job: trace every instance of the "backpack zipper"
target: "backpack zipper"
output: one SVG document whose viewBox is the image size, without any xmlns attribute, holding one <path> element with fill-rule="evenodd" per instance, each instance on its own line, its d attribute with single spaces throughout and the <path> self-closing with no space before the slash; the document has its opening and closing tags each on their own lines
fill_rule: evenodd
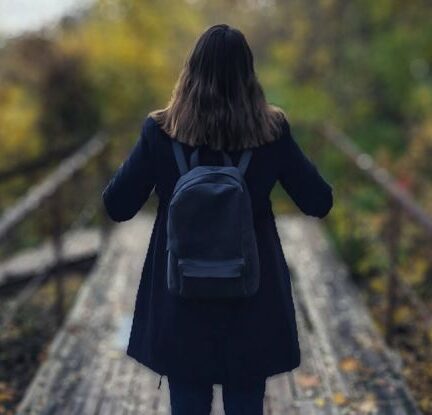
<svg viewBox="0 0 432 415">
<path fill-rule="evenodd" d="M 208 173 L 203 173 L 200 177 L 212 174 L 224 175 L 232 178 L 235 179 L 236 182 L 241 190 L 243 190 L 243 189 L 240 182 L 239 181 L 234 175 L 226 173 L 218 172 L 206 172 Z M 182 189 L 183 189 L 185 185 L 191 181 L 192 181 L 198 177 L 196 176 L 189 179 L 184 182 L 176 189 L 173 192 L 171 199 L 176 194 Z"/>
</svg>

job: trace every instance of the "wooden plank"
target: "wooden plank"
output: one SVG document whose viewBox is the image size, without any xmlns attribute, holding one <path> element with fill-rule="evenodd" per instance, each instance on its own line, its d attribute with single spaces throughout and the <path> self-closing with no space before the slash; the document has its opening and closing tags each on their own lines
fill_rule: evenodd
<svg viewBox="0 0 432 415">
<path fill-rule="evenodd" d="M 323 232 L 318 220 L 307 216 L 277 217 L 277 224 L 283 247 L 293 278 L 296 291 L 303 301 L 311 322 L 315 344 L 321 358 L 322 367 L 320 371 L 328 377 L 329 392 L 324 401 L 333 402 L 335 408 L 340 407 L 340 413 L 348 408 L 356 410 L 363 405 L 376 406 L 378 411 L 390 405 L 399 408 L 406 414 L 418 414 L 419 412 L 406 385 L 403 381 L 393 361 L 392 356 L 375 327 L 355 287 L 350 281 L 347 268 L 336 255 L 333 248 Z"/>
</svg>

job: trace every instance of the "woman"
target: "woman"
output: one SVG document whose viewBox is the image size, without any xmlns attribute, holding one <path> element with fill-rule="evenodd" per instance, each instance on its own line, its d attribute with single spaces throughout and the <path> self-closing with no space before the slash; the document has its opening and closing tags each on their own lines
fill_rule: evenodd
<svg viewBox="0 0 432 415">
<path fill-rule="evenodd" d="M 142 126 L 141 134 L 126 160 L 117 170 L 103 192 L 103 200 L 109 216 L 116 222 L 129 220 L 140 210 L 154 188 L 159 200 L 156 217 L 136 299 L 134 316 L 127 354 L 158 374 L 168 376 L 172 414 L 208 414 L 211 408 L 213 384 L 222 384 L 225 414 L 262 414 L 266 380 L 271 375 L 293 370 L 301 363 L 289 272 L 280 243 L 271 206 L 270 193 L 277 180 L 304 214 L 320 218 L 326 216 L 333 204 L 332 188 L 323 178 L 292 137 L 289 124 L 282 110 L 266 103 L 263 91 L 255 75 L 252 53 L 243 34 L 229 25 L 213 25 L 201 35 L 186 62 L 168 106 L 164 109 L 149 113 Z M 221 150 L 225 150 L 236 166 L 243 149 L 252 148 L 252 156 L 244 177 L 250 193 L 260 261 L 261 280 L 258 292 L 252 296 L 238 301 L 196 301 L 179 298 L 168 292 L 166 277 L 167 268 L 166 241 L 167 207 L 176 182 L 180 176 L 173 151 L 171 139 L 180 142 L 187 160 L 196 147 L 200 145 L 200 165 L 222 165 Z"/>
</svg>

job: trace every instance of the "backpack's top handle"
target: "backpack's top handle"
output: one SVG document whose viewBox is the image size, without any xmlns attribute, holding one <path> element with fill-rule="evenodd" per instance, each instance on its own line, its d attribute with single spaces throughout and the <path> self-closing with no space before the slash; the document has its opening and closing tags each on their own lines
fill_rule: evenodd
<svg viewBox="0 0 432 415">
<path fill-rule="evenodd" d="M 180 142 L 176 140 L 172 140 L 173 149 L 178 167 L 181 175 L 185 174 L 189 170 L 187 162 Z M 237 167 L 238 167 L 243 177 L 245 173 L 252 155 L 252 149 L 245 149 L 242 153 Z M 199 146 L 192 153 L 190 159 L 190 170 L 199 165 Z M 233 166 L 232 160 L 227 153 L 221 150 L 223 157 L 225 166 Z"/>
<path fill-rule="evenodd" d="M 193 152 L 191 155 L 190 162 L 191 169 L 199 165 L 199 148 L 201 147 L 197 147 Z M 222 156 L 223 154 L 224 165 L 227 166 L 233 166 L 232 160 L 231 159 L 227 153 L 222 150 L 221 149 Z"/>
<path fill-rule="evenodd" d="M 250 160 L 252 155 L 252 149 L 245 149 L 242 153 L 237 167 L 238 167 L 242 175 L 244 176 L 248 166 Z M 191 155 L 190 163 L 192 168 L 196 167 L 199 163 L 199 147 L 197 147 Z M 221 150 L 223 157 L 225 167 L 226 166 L 233 166 L 233 163 L 229 155 L 225 151 Z"/>
</svg>

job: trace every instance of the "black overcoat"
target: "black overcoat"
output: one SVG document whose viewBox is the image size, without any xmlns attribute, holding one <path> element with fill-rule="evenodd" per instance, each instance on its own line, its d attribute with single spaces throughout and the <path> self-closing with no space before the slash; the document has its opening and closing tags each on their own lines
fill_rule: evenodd
<svg viewBox="0 0 432 415">
<path fill-rule="evenodd" d="M 127 351 L 128 355 L 160 375 L 169 375 L 190 380 L 210 381 L 216 384 L 231 381 L 246 381 L 256 376 L 269 376 L 294 369 L 300 364 L 300 354 L 289 270 L 283 253 L 272 210 L 270 193 L 277 180 L 304 214 L 321 218 L 327 215 L 333 204 L 332 187 L 320 174 L 314 164 L 304 153 L 291 134 L 289 121 L 285 120 L 282 134 L 274 141 L 255 148 L 245 178 L 251 196 L 261 271 L 260 289 L 254 296 L 245 299 L 208 301 L 177 298 L 168 292 L 166 278 L 166 228 L 168 203 L 179 174 L 171 144 L 172 138 L 164 132 L 153 118 L 147 116 L 143 123 L 139 137 L 125 160 L 118 168 L 102 192 L 102 199 L 110 219 L 119 222 L 129 220 L 136 214 L 147 200 L 153 189 L 158 198 L 158 208 L 136 298 L 134 316 Z M 221 154 L 204 146 L 199 164 L 222 164 Z M 188 160 L 194 148 L 183 143 L 186 159 Z M 241 151 L 228 152 L 236 166 Z"/>
</svg>

